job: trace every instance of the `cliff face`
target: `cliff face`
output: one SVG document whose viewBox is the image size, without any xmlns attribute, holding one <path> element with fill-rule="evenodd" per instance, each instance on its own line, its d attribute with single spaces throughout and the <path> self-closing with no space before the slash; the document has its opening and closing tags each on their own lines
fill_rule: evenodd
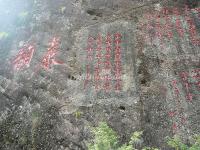
<svg viewBox="0 0 200 150">
<path fill-rule="evenodd" d="M 0 101 L 0 149 L 10 150 L 33 149 L 61 150 L 86 149 L 86 141 L 92 138 L 89 126 L 95 126 L 102 121 L 106 121 L 119 134 L 121 143 L 127 142 L 132 132 L 142 130 L 144 131 L 142 145 L 158 147 L 164 150 L 170 149 L 166 146 L 165 136 L 179 135 L 187 142 L 192 134 L 199 134 L 200 116 L 200 82 L 200 10 L 198 1 L 158 1 L 150 0 L 146 1 L 134 0 L 56 0 L 31 1 L 19 0 L 13 1 L 7 0 L 2 3 L 0 33 Z"/>
</svg>

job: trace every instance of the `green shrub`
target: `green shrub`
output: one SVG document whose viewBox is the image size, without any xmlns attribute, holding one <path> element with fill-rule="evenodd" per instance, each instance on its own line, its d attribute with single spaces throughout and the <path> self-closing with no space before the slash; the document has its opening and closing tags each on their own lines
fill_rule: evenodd
<svg viewBox="0 0 200 150">
<path fill-rule="evenodd" d="M 81 119 L 82 112 L 78 111 L 77 110 L 74 114 L 75 118 L 79 119 L 80 117 Z"/>
<path fill-rule="evenodd" d="M 116 132 L 111 129 L 105 122 L 101 122 L 98 127 L 92 129 L 92 133 L 94 134 L 94 138 L 92 142 L 88 144 L 88 149 L 91 150 L 138 150 L 134 147 L 136 147 L 136 143 L 140 143 L 142 134 L 142 131 L 133 133 L 129 142 L 130 143 L 125 143 L 124 145 L 120 145 L 118 141 L 118 137 Z M 194 136 L 189 146 L 183 143 L 179 137 L 175 136 L 172 138 L 167 137 L 167 143 L 168 145 L 176 150 L 200 150 L 200 137 L 199 135 L 195 135 L 197 136 Z M 159 150 L 158 148 L 146 147 L 145 147 L 141 149 L 144 150 Z"/>
<path fill-rule="evenodd" d="M 198 135 L 197 135 L 193 137 L 192 142 L 189 147 L 188 145 L 187 145 L 183 143 L 179 137 L 175 136 L 172 138 L 168 138 L 168 140 L 167 144 L 176 150 L 200 150 L 200 136 Z"/>
<path fill-rule="evenodd" d="M 138 143 L 140 140 L 142 134 L 141 130 L 140 132 L 134 132 L 132 135 L 129 143 L 125 143 L 124 145 L 120 145 L 118 141 L 118 137 L 116 132 L 111 129 L 105 122 L 101 122 L 98 127 L 92 129 L 92 133 L 94 134 L 94 138 L 93 142 L 88 144 L 88 149 L 91 150 L 137 150 L 134 147 L 136 143 Z M 149 150 L 149 149 L 144 149 L 145 150 Z M 150 149 L 151 150 L 155 150 L 154 149 Z M 156 150 L 158 150 L 159 149 L 155 149 Z"/>
<path fill-rule="evenodd" d="M 100 123 L 99 127 L 95 128 L 94 127 L 92 131 L 95 137 L 94 141 L 92 141 L 94 142 L 89 144 L 89 150 L 109 150 L 113 149 L 113 150 L 117 148 L 118 143 L 117 139 L 117 135 L 116 132 L 115 132 L 110 128 L 109 127 L 106 123 L 102 122 L 103 123 Z"/>
</svg>

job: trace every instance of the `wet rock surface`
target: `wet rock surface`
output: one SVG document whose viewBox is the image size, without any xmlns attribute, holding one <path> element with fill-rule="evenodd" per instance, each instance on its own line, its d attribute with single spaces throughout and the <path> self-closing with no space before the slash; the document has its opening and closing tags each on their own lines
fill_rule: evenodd
<svg viewBox="0 0 200 150">
<path fill-rule="evenodd" d="M 163 150 L 171 149 L 166 145 L 165 136 L 179 135 L 187 142 L 191 135 L 200 133 L 200 98 L 199 91 L 200 47 L 197 40 L 192 41 L 191 35 L 184 13 L 186 4 L 190 12 L 188 17 L 193 18 L 198 40 L 200 36 L 200 21 L 198 9 L 200 5 L 198 1 L 166 1 L 150 0 L 146 1 L 134 0 L 56 0 L 32 0 L 28 1 L 22 0 L 13 1 L 9 0 L 1 1 L 5 6 L 1 11 L 0 38 L 0 150 L 19 150 L 23 149 L 44 150 L 87 150 L 86 142 L 92 138 L 90 127 L 97 126 L 99 122 L 106 121 L 119 134 L 121 143 L 128 142 L 132 132 L 140 130 L 144 131 L 142 145 L 158 147 Z M 104 88 L 104 78 L 97 82 L 103 88 L 96 91 L 95 68 L 97 61 L 97 55 L 93 53 L 91 62 L 87 59 L 88 53 L 88 42 L 91 37 L 95 42 L 100 34 L 102 38 L 102 56 L 105 56 L 107 34 L 111 34 L 111 50 L 110 59 L 112 67 L 116 67 L 115 52 L 117 34 L 121 35 L 120 45 L 121 53 L 121 77 L 122 85 L 119 91 L 115 89 L 117 81 L 114 68 L 108 73 L 111 77 L 111 89 L 107 91 Z M 34 51 L 30 63 L 19 69 L 15 69 L 15 59 L 24 45 L 33 45 Z M 165 17 L 162 12 L 163 8 L 168 8 L 168 19 L 172 20 L 172 38 L 168 38 L 168 34 L 162 34 L 162 40 L 158 39 L 156 19 L 160 19 L 164 25 Z M 179 17 L 183 25 L 184 35 L 182 38 L 176 28 L 176 16 L 171 8 L 177 8 L 180 13 Z M 86 83 L 87 74 L 87 64 L 91 69 L 89 75 L 94 78 Z M 50 65 L 46 68 L 44 67 L 46 63 L 44 55 L 52 50 L 48 55 Z M 98 43 L 92 43 L 92 51 L 97 51 Z M 148 18 L 148 13 L 158 18 L 152 20 Z M 103 77 L 107 73 L 102 69 L 100 73 Z M 150 29 L 144 28 L 147 23 L 151 25 Z M 56 49 L 56 42 L 54 38 L 58 38 L 58 48 Z M 28 46 L 29 51 L 33 50 Z"/>
</svg>

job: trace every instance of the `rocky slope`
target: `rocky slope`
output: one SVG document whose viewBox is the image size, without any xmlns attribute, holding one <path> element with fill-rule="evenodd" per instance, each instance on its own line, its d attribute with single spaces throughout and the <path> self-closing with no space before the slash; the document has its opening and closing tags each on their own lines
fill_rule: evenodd
<svg viewBox="0 0 200 150">
<path fill-rule="evenodd" d="M 163 150 L 171 149 L 166 145 L 165 136 L 180 135 L 187 143 L 193 134 L 199 134 L 200 130 L 200 77 L 200 5 L 198 1 L 160 0 L 80 0 L 31 0 L 27 1 L 23 0 L 0 0 L 2 4 L 0 24 L 0 125 L 0 150 L 27 150 L 31 149 L 38 150 L 85 150 L 87 141 L 91 139 L 90 126 L 97 126 L 99 122 L 106 121 L 120 136 L 121 143 L 127 142 L 132 132 L 140 130 L 144 131 L 142 145 L 158 147 Z"/>
</svg>

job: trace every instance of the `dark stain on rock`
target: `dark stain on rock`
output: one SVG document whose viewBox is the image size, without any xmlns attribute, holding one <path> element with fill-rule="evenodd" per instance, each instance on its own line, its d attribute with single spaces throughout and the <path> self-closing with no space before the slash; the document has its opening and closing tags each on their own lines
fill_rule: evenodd
<svg viewBox="0 0 200 150">
<path fill-rule="evenodd" d="M 86 12 L 90 15 L 95 16 L 102 17 L 103 16 L 102 12 L 98 9 L 88 9 Z"/>
</svg>

